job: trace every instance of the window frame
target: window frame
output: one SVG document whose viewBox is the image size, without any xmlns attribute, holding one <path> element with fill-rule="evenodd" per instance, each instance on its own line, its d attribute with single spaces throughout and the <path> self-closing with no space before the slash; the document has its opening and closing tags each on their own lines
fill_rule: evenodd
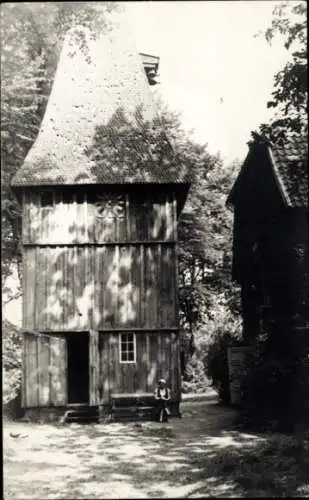
<svg viewBox="0 0 309 500">
<path fill-rule="evenodd" d="M 119 335 L 119 362 L 122 364 L 132 364 L 136 363 L 136 333 L 134 332 L 120 332 Z M 123 342 L 122 341 L 122 336 L 125 335 L 127 336 L 131 334 L 133 335 L 133 360 L 124 360 L 123 361 L 122 356 L 125 352 L 127 356 L 129 352 L 132 352 L 127 349 L 125 350 L 122 349 Z M 126 345 L 128 346 L 128 340 L 125 341 Z"/>
</svg>

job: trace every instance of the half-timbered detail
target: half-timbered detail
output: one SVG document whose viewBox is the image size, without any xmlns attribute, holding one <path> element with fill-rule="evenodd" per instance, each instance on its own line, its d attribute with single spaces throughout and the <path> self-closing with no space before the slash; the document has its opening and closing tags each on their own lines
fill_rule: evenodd
<svg viewBox="0 0 309 500">
<path fill-rule="evenodd" d="M 86 63 L 81 49 L 72 55 L 68 39 L 64 44 L 48 105 L 38 137 L 13 181 L 13 185 L 22 204 L 24 361 L 23 380 L 23 403 L 25 408 L 86 407 L 108 407 L 122 395 L 152 394 L 158 377 L 166 378 L 171 389 L 173 406 L 177 414 L 180 400 L 179 335 L 177 300 L 177 221 L 189 187 L 166 137 L 162 139 L 164 144 L 139 143 L 138 150 L 132 154 L 134 163 L 129 170 L 130 156 L 121 157 L 121 148 L 111 148 L 112 156 L 99 162 L 96 151 L 102 143 L 97 134 L 103 129 L 103 139 L 113 134 L 112 146 L 119 133 L 124 138 L 129 133 L 130 147 L 134 147 L 130 134 L 137 132 L 140 140 L 151 121 L 159 126 L 143 64 L 156 71 L 159 59 L 143 55 L 142 61 L 121 22 L 116 19 L 121 14 L 113 14 L 109 30 L 94 39 L 86 34 L 90 58 Z M 120 110 L 125 119 L 125 126 L 112 126 Z M 160 148 L 157 159 L 155 149 Z M 67 98 L 63 99 L 64 87 Z"/>
</svg>

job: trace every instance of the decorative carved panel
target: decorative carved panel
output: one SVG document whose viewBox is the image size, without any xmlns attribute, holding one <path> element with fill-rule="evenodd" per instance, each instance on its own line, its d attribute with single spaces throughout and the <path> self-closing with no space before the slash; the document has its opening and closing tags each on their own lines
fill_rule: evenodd
<svg viewBox="0 0 309 500">
<path fill-rule="evenodd" d="M 116 193 L 106 193 L 98 196 L 98 197 L 95 203 L 96 211 L 96 217 L 107 219 L 123 219 L 125 216 L 125 200 L 124 195 Z"/>
</svg>

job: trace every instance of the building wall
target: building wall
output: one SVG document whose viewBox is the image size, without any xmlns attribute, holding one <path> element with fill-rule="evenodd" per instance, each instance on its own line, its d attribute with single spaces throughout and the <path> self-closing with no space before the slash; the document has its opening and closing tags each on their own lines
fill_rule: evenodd
<svg viewBox="0 0 309 500">
<path fill-rule="evenodd" d="M 123 328 L 177 328 L 176 295 L 176 229 L 177 219 L 175 194 L 167 192 L 150 193 L 143 187 L 144 193 L 117 191 L 113 193 L 53 192 L 53 206 L 42 206 L 39 193 L 29 192 L 24 195 L 23 237 L 24 289 L 23 326 L 27 329 L 36 329 L 42 331 L 74 331 L 89 329 L 108 330 Z"/>
<path fill-rule="evenodd" d="M 105 190 L 90 188 L 86 191 L 80 189 L 44 190 L 45 194 L 31 190 L 25 192 L 23 198 L 23 329 L 32 332 L 25 335 L 24 344 L 23 403 L 25 407 L 64 406 L 68 401 L 68 383 L 67 344 L 69 336 L 89 332 L 89 373 L 89 404 L 109 403 L 111 393 L 153 392 L 158 377 L 166 378 L 171 389 L 173 401 L 180 402 L 180 380 L 177 293 L 177 205 L 176 194 L 170 187 L 160 188 L 142 186 L 137 189 L 110 188 Z M 136 334 L 136 363 L 119 363 L 119 335 L 127 330 Z M 58 349 L 59 366 L 55 365 L 54 348 Z M 36 336 L 35 332 L 45 333 L 49 336 Z"/>
<path fill-rule="evenodd" d="M 109 403 L 110 393 L 124 393 L 153 392 L 158 379 L 164 377 L 167 381 L 168 385 L 171 389 L 171 396 L 173 401 L 180 401 L 180 395 L 179 337 L 176 332 L 164 331 L 166 332 L 145 332 L 136 334 L 136 363 L 121 364 L 119 361 L 119 335 L 116 333 L 100 333 L 100 349 L 101 399 L 102 403 Z"/>
</svg>

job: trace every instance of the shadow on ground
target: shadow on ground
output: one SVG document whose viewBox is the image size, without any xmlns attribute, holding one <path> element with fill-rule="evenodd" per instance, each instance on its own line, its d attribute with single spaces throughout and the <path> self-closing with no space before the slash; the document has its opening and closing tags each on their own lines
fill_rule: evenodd
<svg viewBox="0 0 309 500">
<path fill-rule="evenodd" d="M 209 402 L 188 402 L 183 405 L 183 419 L 172 419 L 168 425 L 153 423 L 91 425 L 85 426 L 74 424 L 63 426 L 11 423 L 4 426 L 4 469 L 6 499 L 73 498 L 173 498 L 213 496 L 217 497 L 236 496 L 303 496 L 309 494 L 309 455 L 307 442 L 305 451 L 300 457 L 293 445 L 293 439 L 283 435 L 247 434 L 237 431 L 233 424 L 235 413 L 231 410 Z M 20 436 L 14 438 L 9 433 Z"/>
</svg>

